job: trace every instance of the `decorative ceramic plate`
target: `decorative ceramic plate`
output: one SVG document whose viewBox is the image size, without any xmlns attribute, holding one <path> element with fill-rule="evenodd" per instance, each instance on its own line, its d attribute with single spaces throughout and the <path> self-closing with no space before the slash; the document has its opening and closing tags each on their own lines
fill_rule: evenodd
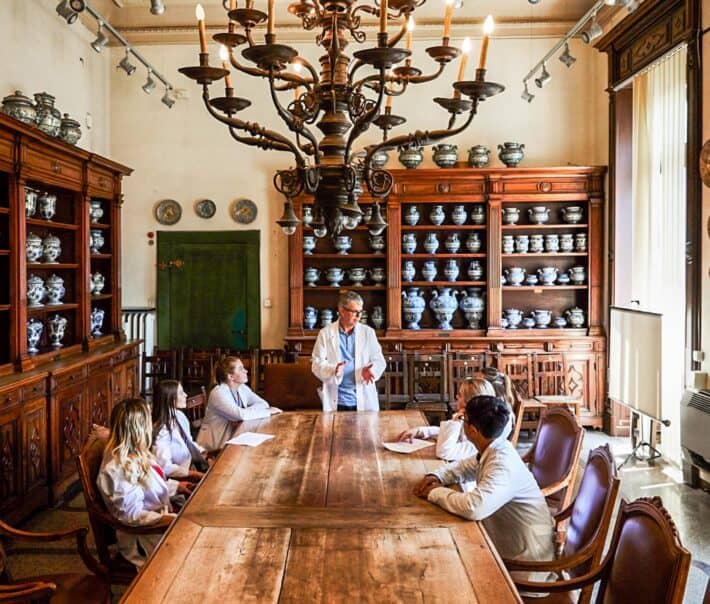
<svg viewBox="0 0 710 604">
<path fill-rule="evenodd" d="M 257 213 L 257 207 L 254 202 L 248 199 L 240 199 L 233 204 L 232 211 L 232 218 L 237 222 L 241 224 L 250 224 L 256 219 Z"/>
<path fill-rule="evenodd" d="M 181 219 L 182 209 L 180 205 L 176 200 L 166 199 L 157 204 L 155 211 L 155 218 L 160 224 L 167 225 L 174 225 Z"/>
<path fill-rule="evenodd" d="M 212 200 L 208 199 L 203 199 L 196 204 L 195 209 L 197 215 L 202 218 L 207 219 L 213 217 L 216 211 L 216 205 Z"/>
</svg>

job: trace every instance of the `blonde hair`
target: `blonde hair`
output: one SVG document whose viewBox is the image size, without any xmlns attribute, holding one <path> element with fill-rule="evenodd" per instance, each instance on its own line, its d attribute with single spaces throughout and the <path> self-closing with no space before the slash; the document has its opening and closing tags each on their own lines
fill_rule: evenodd
<svg viewBox="0 0 710 604">
<path fill-rule="evenodd" d="M 145 480 L 149 473 L 151 466 L 154 462 L 154 458 L 150 450 L 152 435 L 152 429 L 151 414 L 147 404 L 142 398 L 131 398 L 122 401 L 113 408 L 111 415 L 111 430 L 106 449 L 111 455 L 117 459 L 119 465 L 124 471 L 128 480 L 132 484 L 136 484 Z"/>
<path fill-rule="evenodd" d="M 482 378 L 477 377 L 473 378 L 468 378 L 460 383 L 459 392 L 466 403 L 472 398 L 478 396 L 495 396 L 495 392 L 492 385 L 486 380 Z"/>
<path fill-rule="evenodd" d="M 241 359 L 235 356 L 224 356 L 215 364 L 214 371 L 214 380 L 216 384 L 221 384 L 227 382 L 227 376 L 232 372 L 234 367 Z"/>
</svg>

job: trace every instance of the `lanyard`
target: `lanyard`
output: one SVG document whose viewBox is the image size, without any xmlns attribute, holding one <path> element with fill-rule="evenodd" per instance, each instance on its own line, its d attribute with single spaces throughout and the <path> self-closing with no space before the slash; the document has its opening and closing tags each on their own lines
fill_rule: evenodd
<svg viewBox="0 0 710 604">
<path fill-rule="evenodd" d="M 243 407 L 240 396 L 239 397 L 238 390 L 236 396 L 234 392 L 235 391 L 232 391 L 230 387 L 229 390 L 234 400 L 238 407 L 243 408 Z"/>
</svg>

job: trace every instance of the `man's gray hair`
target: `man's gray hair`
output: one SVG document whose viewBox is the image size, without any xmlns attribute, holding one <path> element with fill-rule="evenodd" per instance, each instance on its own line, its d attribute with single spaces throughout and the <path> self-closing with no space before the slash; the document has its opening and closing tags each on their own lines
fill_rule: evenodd
<svg viewBox="0 0 710 604">
<path fill-rule="evenodd" d="M 342 308 L 347 308 L 348 303 L 353 302 L 359 304 L 361 308 L 365 305 L 362 297 L 358 293 L 354 291 L 345 291 L 340 294 L 338 301 L 338 306 Z"/>
</svg>

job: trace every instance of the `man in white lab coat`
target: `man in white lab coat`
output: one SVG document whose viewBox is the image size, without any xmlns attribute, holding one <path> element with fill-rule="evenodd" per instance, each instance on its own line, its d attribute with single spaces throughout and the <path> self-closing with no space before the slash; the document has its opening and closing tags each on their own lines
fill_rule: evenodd
<svg viewBox="0 0 710 604">
<path fill-rule="evenodd" d="M 339 298 L 338 307 L 339 319 L 320 330 L 312 354 L 312 373 L 323 382 L 319 392 L 325 412 L 340 411 L 376 411 L 380 409 L 375 383 L 381 376 L 386 364 L 374 330 L 368 326 L 359 323 L 363 307 L 363 300 L 357 292 L 345 291 Z"/>
<path fill-rule="evenodd" d="M 532 560 L 554 560 L 554 523 L 543 495 L 534 478 L 509 440 L 498 438 L 508 421 L 509 407 L 502 398 L 480 395 L 467 402 L 464 425 L 466 435 L 479 451 L 478 455 L 445 466 L 425 476 L 414 488 L 415 494 L 455 514 L 471 520 L 482 521 L 502 558 Z M 463 493 L 444 486 L 476 480 L 475 488 Z M 516 577 L 545 581 L 547 574 L 513 573 Z"/>
</svg>

